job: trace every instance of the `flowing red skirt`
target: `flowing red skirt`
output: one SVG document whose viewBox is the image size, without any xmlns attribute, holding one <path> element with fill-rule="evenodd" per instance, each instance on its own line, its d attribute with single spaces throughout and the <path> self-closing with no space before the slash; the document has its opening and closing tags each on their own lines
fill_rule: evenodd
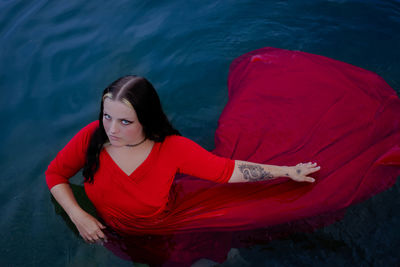
<svg viewBox="0 0 400 267">
<path fill-rule="evenodd" d="M 200 258 L 208 258 L 222 262 L 232 246 L 249 245 L 295 231 L 308 231 L 329 224 L 342 217 L 346 207 L 364 200 L 392 186 L 400 174 L 400 101 L 394 90 L 379 76 L 369 71 L 325 57 L 301 52 L 270 48 L 263 48 L 240 56 L 231 63 L 228 83 L 229 100 L 220 118 L 215 138 L 215 153 L 228 158 L 268 164 L 288 166 L 310 161 L 317 162 L 322 169 L 312 176 L 317 179 L 314 184 L 293 182 L 285 178 L 264 182 L 219 185 L 192 177 L 184 176 L 177 177 L 171 190 L 171 197 L 167 211 L 156 218 L 134 221 L 137 228 L 130 233 L 109 232 L 110 242 L 106 246 L 122 257 L 129 257 L 136 261 L 156 264 L 187 265 Z"/>
</svg>

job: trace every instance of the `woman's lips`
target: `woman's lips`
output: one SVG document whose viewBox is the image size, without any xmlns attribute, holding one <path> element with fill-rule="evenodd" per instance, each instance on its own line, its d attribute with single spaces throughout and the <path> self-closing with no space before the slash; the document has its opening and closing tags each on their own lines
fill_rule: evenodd
<svg viewBox="0 0 400 267">
<path fill-rule="evenodd" d="M 111 135 L 108 137 L 112 140 L 116 140 L 115 141 L 119 139 L 119 138 Z"/>
</svg>

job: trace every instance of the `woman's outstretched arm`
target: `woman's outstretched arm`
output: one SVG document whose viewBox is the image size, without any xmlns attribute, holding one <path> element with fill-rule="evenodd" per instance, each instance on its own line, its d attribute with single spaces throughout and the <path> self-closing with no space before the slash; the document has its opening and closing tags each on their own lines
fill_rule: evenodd
<svg viewBox="0 0 400 267">
<path fill-rule="evenodd" d="M 245 182 L 251 182 L 269 180 L 274 179 L 280 177 L 287 177 L 295 181 L 300 182 L 313 182 L 316 180 L 314 178 L 307 176 L 310 174 L 316 172 L 320 170 L 320 166 L 315 163 L 307 162 L 309 163 L 300 163 L 295 166 L 282 166 L 259 164 L 245 161 L 235 160 L 235 167 L 231 177 L 228 183 Z"/>
</svg>

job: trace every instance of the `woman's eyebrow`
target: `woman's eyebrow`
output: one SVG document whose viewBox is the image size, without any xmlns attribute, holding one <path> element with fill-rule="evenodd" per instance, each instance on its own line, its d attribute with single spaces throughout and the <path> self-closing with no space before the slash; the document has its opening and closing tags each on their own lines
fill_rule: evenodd
<svg viewBox="0 0 400 267">
<path fill-rule="evenodd" d="M 121 118 L 116 118 L 119 120 L 124 120 L 132 122 L 135 120 L 133 119 L 128 119 L 127 117 L 123 117 Z M 103 114 L 106 114 L 110 116 L 110 117 L 114 117 L 112 116 L 108 113 L 109 112 L 104 111 L 103 110 Z"/>
</svg>

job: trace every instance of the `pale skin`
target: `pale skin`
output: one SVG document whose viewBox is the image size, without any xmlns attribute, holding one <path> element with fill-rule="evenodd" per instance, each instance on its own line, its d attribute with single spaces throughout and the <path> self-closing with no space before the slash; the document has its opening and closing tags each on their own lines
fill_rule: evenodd
<svg viewBox="0 0 400 267">
<path fill-rule="evenodd" d="M 128 175 L 132 173 L 148 156 L 154 144 L 154 142 L 145 138 L 142 126 L 139 122 L 135 111 L 133 107 L 124 102 L 113 100 L 107 97 L 104 101 L 103 122 L 105 130 L 110 142 L 104 146 L 117 165 Z M 306 182 L 312 183 L 316 180 L 308 175 L 320 170 L 320 166 L 315 163 L 310 162 L 306 163 L 300 163 L 295 166 L 282 166 L 259 164 L 245 161 L 235 160 L 235 167 L 233 173 L 228 182 L 228 183 L 251 182 L 270 180 L 280 177 L 286 177 L 298 182 Z M 59 184 L 51 188 L 51 192 L 60 205 L 61 205 L 77 228 L 80 234 L 85 241 L 89 243 L 96 243 L 107 242 L 106 236 L 102 230 L 106 227 L 96 219 L 81 208 L 74 197 L 71 189 L 68 184 Z M 129 145 L 141 143 L 140 145 L 132 147 Z"/>
</svg>

